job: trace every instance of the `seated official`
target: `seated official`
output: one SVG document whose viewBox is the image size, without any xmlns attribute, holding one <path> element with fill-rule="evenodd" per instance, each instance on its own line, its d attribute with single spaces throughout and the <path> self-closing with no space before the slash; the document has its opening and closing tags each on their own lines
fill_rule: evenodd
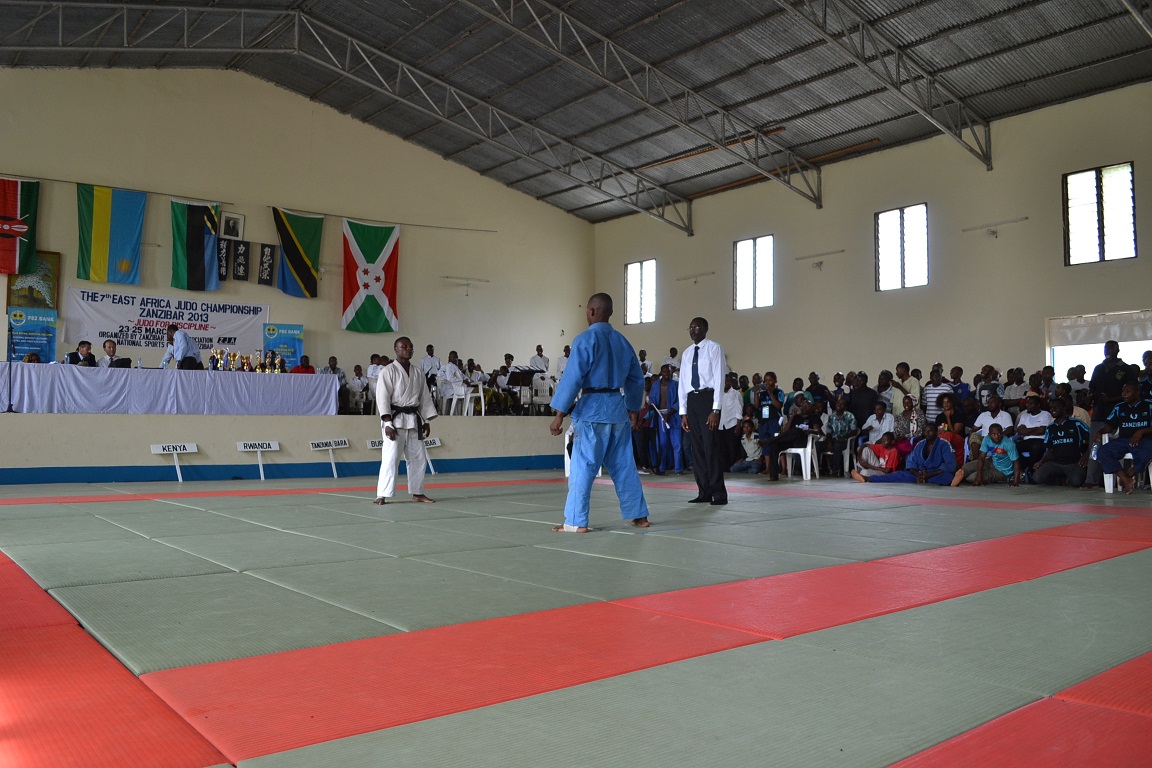
<svg viewBox="0 0 1152 768">
<path fill-rule="evenodd" d="M 952 484 L 956 487 L 963 479 L 976 486 L 1006 482 L 1011 487 L 1018 486 L 1021 472 L 1020 457 L 1015 443 L 1006 437 L 1000 424 L 991 424 L 988 429 L 988 435 L 983 439 L 977 458 L 965 464 Z"/>
<path fill-rule="evenodd" d="M 68 353 L 63 361 L 65 364 L 80 365 L 93 367 L 97 367 L 97 361 L 91 351 L 93 346 L 90 341 L 82 340 L 78 345 L 76 351 Z"/>
<path fill-rule="evenodd" d="M 338 361 L 336 356 L 329 357 L 328 366 L 319 370 L 317 374 L 329 374 L 337 376 L 338 385 L 337 400 L 338 413 L 348 413 L 349 407 L 349 391 L 347 378 L 345 373 L 342 368 L 338 367 Z"/>
<path fill-rule="evenodd" d="M 354 367 L 354 376 L 348 380 L 349 402 L 349 409 L 352 414 L 363 414 L 367 411 L 365 409 L 367 394 L 369 389 L 369 382 L 363 371 L 361 365 L 357 364 Z"/>
<path fill-rule="evenodd" d="M 1044 441 L 1044 454 L 1034 466 L 1034 480 L 1037 484 L 1056 485 L 1062 478 L 1068 486 L 1079 487 L 1085 482 L 1091 443 L 1090 427 L 1085 423 L 1068 415 L 1067 401 L 1057 398 L 1051 403 L 1052 422 L 1046 426 Z"/>
<path fill-rule="evenodd" d="M 1135 486 L 1136 478 L 1144 472 L 1152 456 L 1152 403 L 1141 398 L 1139 384 L 1133 380 L 1124 384 L 1121 393 L 1121 401 L 1115 405 L 1106 419 L 1107 426 L 1100 429 L 1093 437 L 1097 442 L 1113 429 L 1117 430 L 1117 436 L 1099 447 L 1098 457 L 1103 473 L 1113 473 L 1126 494 L 1131 494 Z M 1133 457 L 1131 466 L 1125 470 L 1122 465 L 1123 456 L 1130 453 Z"/>
<path fill-rule="evenodd" d="M 98 360 L 98 367 L 104 368 L 113 367 L 112 363 L 119 359 L 116 355 L 117 349 L 117 345 L 114 340 L 108 339 L 103 343 L 103 347 L 105 354 Z"/>
<path fill-rule="evenodd" d="M 302 355 L 299 364 L 293 367 L 290 371 L 290 373 L 299 374 L 316 374 L 316 368 L 310 364 L 310 358 L 306 355 Z"/>
<path fill-rule="evenodd" d="M 905 470 L 900 470 L 885 474 L 866 476 L 857 471 L 852 471 L 852 477 L 860 482 L 881 482 L 931 484 L 942 486 L 949 486 L 958 474 L 954 455 L 950 446 L 946 441 L 939 439 L 935 423 L 926 423 L 923 429 L 924 439 L 917 443 L 907 458 Z"/>
</svg>

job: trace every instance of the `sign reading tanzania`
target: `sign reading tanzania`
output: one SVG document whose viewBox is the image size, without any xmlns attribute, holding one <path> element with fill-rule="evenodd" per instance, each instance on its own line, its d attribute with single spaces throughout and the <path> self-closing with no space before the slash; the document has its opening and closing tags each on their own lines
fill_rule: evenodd
<svg viewBox="0 0 1152 768">
<path fill-rule="evenodd" d="M 349 441 L 343 437 L 338 439 L 315 441 L 310 441 L 311 450 L 315 451 L 338 448 L 346 448 L 350 447 Z"/>
<path fill-rule="evenodd" d="M 121 346 L 161 349 L 167 347 L 166 328 L 173 322 L 187 332 L 202 350 L 225 348 L 246 352 L 264 349 L 263 327 L 268 318 L 269 306 L 208 299 L 147 296 L 106 289 L 97 290 L 68 288 L 66 294 L 66 328 L 69 344 L 83 339 L 92 341 L 94 349 L 99 349 L 105 340 L 111 339 Z"/>
</svg>

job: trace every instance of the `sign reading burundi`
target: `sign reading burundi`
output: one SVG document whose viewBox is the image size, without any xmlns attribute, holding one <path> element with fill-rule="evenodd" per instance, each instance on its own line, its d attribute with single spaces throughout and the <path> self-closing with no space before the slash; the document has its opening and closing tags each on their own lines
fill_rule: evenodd
<svg viewBox="0 0 1152 768">
<path fill-rule="evenodd" d="M 399 228 L 395 226 L 368 224 L 344 218 L 343 227 L 344 270 L 342 328 L 365 333 L 393 332 L 398 330 L 397 305 L 397 270 L 399 246 Z"/>
</svg>

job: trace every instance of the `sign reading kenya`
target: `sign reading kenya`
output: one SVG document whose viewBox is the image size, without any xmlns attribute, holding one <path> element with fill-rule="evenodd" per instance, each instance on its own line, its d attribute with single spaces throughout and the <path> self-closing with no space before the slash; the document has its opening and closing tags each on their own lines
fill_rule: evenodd
<svg viewBox="0 0 1152 768">
<path fill-rule="evenodd" d="M 111 339 L 121 346 L 161 349 L 167 347 L 166 330 L 169 324 L 174 323 L 187 332 L 202 350 L 221 348 L 256 350 L 263 348 L 263 328 L 268 319 L 268 305 L 243 304 L 210 299 L 136 295 L 113 290 L 96 290 L 68 288 L 66 299 L 66 330 L 69 344 L 83 339 L 92 341 L 94 349 L 99 349 L 105 340 Z"/>
</svg>

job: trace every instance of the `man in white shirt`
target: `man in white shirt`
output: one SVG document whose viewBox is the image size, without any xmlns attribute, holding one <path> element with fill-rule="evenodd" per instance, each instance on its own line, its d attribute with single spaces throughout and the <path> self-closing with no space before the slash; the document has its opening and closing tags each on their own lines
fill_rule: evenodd
<svg viewBox="0 0 1152 768">
<path fill-rule="evenodd" d="M 529 359 L 529 368 L 541 371 L 541 373 L 537 373 L 533 378 L 538 381 L 546 379 L 550 364 L 550 359 L 544 355 L 542 345 L 536 345 L 536 354 Z"/>
<path fill-rule="evenodd" d="M 462 397 L 467 393 L 462 370 L 459 364 L 459 359 L 456 351 L 450 351 L 447 363 L 443 365 L 437 373 L 439 392 L 445 404 L 450 397 Z"/>
<path fill-rule="evenodd" d="M 720 420 L 724 381 L 727 370 L 724 352 L 720 345 L 706 338 L 709 325 L 706 319 L 697 316 L 691 322 L 688 330 L 694 345 L 685 351 L 683 361 L 686 367 L 679 381 L 679 407 L 683 430 L 689 433 L 693 458 L 693 470 L 698 488 L 698 495 L 689 503 L 709 503 L 713 505 L 726 505 L 728 500 L 723 474 L 726 452 L 720 428 Z M 677 351 L 672 347 L 670 357 Z"/>
<path fill-rule="evenodd" d="M 369 382 L 363 371 L 361 366 L 358 364 L 354 366 L 354 376 L 348 380 L 349 400 L 349 411 L 354 414 L 363 414 L 369 410 L 366 404 L 366 398 L 369 387 Z"/>
<path fill-rule="evenodd" d="M 437 374 L 442 366 L 442 362 L 434 353 L 434 346 L 430 343 L 426 348 L 427 354 L 418 362 L 418 369 L 428 382 L 430 388 L 434 382 Z"/>
<path fill-rule="evenodd" d="M 1049 411 L 1042 410 L 1040 398 L 1033 395 L 1026 398 L 1025 410 L 1021 411 L 1017 418 L 1016 425 L 1017 447 L 1020 454 L 1021 474 L 1028 473 L 1045 453 L 1045 437 L 1048 425 L 1052 423 L 1053 417 Z"/>
<path fill-rule="evenodd" d="M 654 367 L 652 361 L 648 360 L 646 350 L 640 349 L 638 352 L 638 357 L 642 372 L 646 380 L 649 380 L 655 376 Z"/>
<path fill-rule="evenodd" d="M 170 324 L 167 329 L 168 347 L 159 367 L 166 368 L 170 360 L 175 360 L 178 369 L 195 370 L 203 368 L 200 350 L 197 344 L 185 331 L 175 324 Z"/>
<path fill-rule="evenodd" d="M 103 344 L 103 348 L 106 354 L 98 360 L 98 367 L 105 368 L 109 367 L 116 359 L 117 344 L 114 340 L 108 339 Z"/>
<path fill-rule="evenodd" d="M 894 417 L 887 412 L 887 404 L 885 400 L 879 399 L 874 408 L 874 413 L 868 416 L 860 429 L 861 434 L 867 433 L 867 444 L 877 444 L 885 433 L 894 431 Z"/>
<path fill-rule="evenodd" d="M 899 362 L 895 368 L 896 376 L 890 384 L 901 393 L 893 396 L 893 402 L 897 401 L 902 402 L 904 395 L 911 395 L 915 404 L 921 403 L 921 385 L 919 381 L 910 375 L 910 368 L 908 362 Z"/>
<path fill-rule="evenodd" d="M 554 380 L 559 381 L 562 377 L 568 363 L 571 352 L 571 348 L 568 344 L 563 347 L 563 355 L 558 360 L 556 366 L 556 373 Z"/>
<path fill-rule="evenodd" d="M 988 396 L 988 410 L 984 411 L 977 416 L 973 426 L 973 431 L 969 437 L 969 453 L 974 456 L 978 454 L 984 437 L 988 434 L 988 427 L 995 422 L 1003 427 L 1005 437 L 1011 437 L 1016 433 L 1012 415 L 1006 411 L 1002 409 L 1002 400 L 997 394 Z"/>
<path fill-rule="evenodd" d="M 739 427 L 743 412 L 743 398 L 738 386 L 738 379 L 737 374 L 729 372 L 726 376 L 723 396 L 721 402 L 720 429 L 723 433 L 728 456 L 723 462 L 725 471 L 739 460 L 743 451 L 740 444 L 741 433 Z"/>
<path fill-rule="evenodd" d="M 376 386 L 379 375 L 384 366 L 380 355 L 373 353 L 370 357 L 370 364 L 366 372 L 369 387 L 368 392 L 368 398 L 365 405 L 366 412 L 370 414 L 375 412 L 375 398 Z"/>
</svg>

